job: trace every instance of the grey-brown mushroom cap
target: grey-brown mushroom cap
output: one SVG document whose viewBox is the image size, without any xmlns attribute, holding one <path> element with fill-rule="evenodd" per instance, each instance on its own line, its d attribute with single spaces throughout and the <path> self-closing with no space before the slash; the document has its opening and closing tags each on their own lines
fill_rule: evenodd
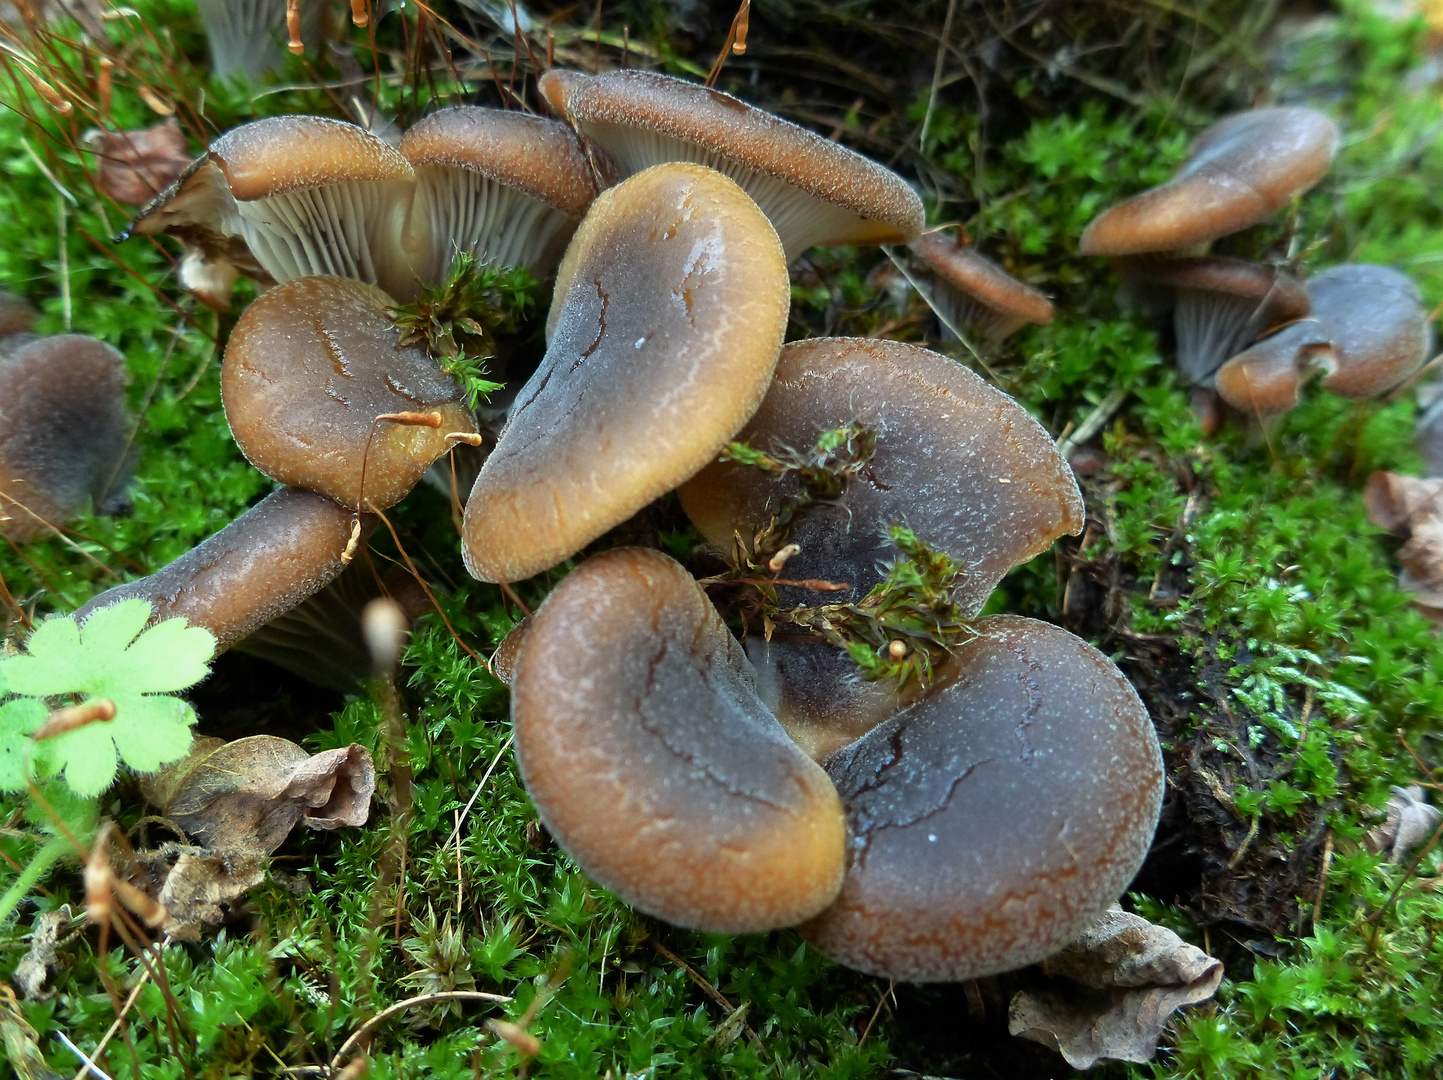
<svg viewBox="0 0 1443 1080">
<path fill-rule="evenodd" d="M 1329 117 L 1306 107 L 1288 106 L 1254 109 L 1225 118 L 1202 133 L 1194 143 L 1188 159 L 1170 182 L 1143 192 L 1104 212 L 1087 227 L 1078 246 L 1081 255 L 1120 256 L 1179 250 L 1243 230 L 1283 207 L 1290 199 L 1314 186 L 1327 172 L 1337 148 L 1339 129 Z"/>
<path fill-rule="evenodd" d="M 219 651 L 227 648 L 328 585 L 345 567 L 342 556 L 351 537 L 354 515 L 331 500 L 310 492 L 282 487 L 184 555 L 154 573 L 103 592 L 75 612 L 80 621 L 99 608 L 133 598 L 144 598 L 154 606 L 153 622 L 181 616 L 215 635 Z M 363 533 L 374 527 L 374 519 L 365 515 Z"/>
<path fill-rule="evenodd" d="M 1082 530 L 1084 508 L 1075 478 L 1047 431 L 1012 399 L 954 361 L 916 346 L 883 340 L 821 338 L 785 345 L 765 401 L 738 438 L 761 450 L 812 447 L 819 432 L 856 422 L 878 432 L 875 456 L 838 504 L 817 507 L 799 518 L 788 535 L 801 549 L 785 566 L 788 579 L 817 578 L 854 585 L 850 598 L 859 599 L 882 577 L 877 565 L 896 557 L 885 537 L 885 525 L 904 524 L 921 539 L 969 568 L 956 597 L 966 611 L 975 615 L 1006 571 L 1046 550 L 1058 536 Z M 768 521 L 779 501 L 796 491 L 795 481 L 776 481 L 754 469 L 718 461 L 678 489 L 683 508 L 710 543 L 729 551 L 736 531 L 748 537 Z"/>
<path fill-rule="evenodd" d="M 652 72 L 623 70 L 576 79 L 564 88 L 566 114 L 584 138 L 600 144 L 628 175 L 666 160 L 690 160 L 722 170 L 742 185 L 770 217 L 790 258 L 814 244 L 853 244 L 908 242 L 920 234 L 925 219 L 921 199 L 901 178 L 883 166 L 813 132 L 758 109 L 715 89 Z"/>
<path fill-rule="evenodd" d="M 1316 275 L 1306 283 L 1316 317 L 1324 324 L 1334 345 L 1334 357 L 1321 381 L 1323 388 L 1345 397 L 1366 397 L 1385 392 L 1417 371 L 1427 359 L 1433 339 L 1421 293 L 1410 277 L 1391 267 L 1372 264 L 1343 264 Z"/>
<path fill-rule="evenodd" d="M 789 284 L 780 242 L 765 216 L 735 183 L 705 167 L 675 162 L 643 172 L 599 196 L 562 260 L 549 322 L 552 328 L 547 355 L 519 395 L 495 449 L 484 464 L 467 502 L 462 552 L 469 572 L 484 581 L 519 580 L 551 567 L 702 469 L 750 417 L 766 393 L 782 341 L 789 307 Z"/>
<path fill-rule="evenodd" d="M 440 283 L 457 252 L 466 252 L 484 265 L 526 266 L 543 278 L 553 273 L 568 239 L 596 196 L 593 175 L 575 133 L 564 123 L 508 110 L 463 106 L 433 112 L 405 133 L 397 149 L 416 169 L 417 195 L 408 242 L 421 280 L 428 284 Z"/>
<path fill-rule="evenodd" d="M 461 402 L 462 390 L 453 378 L 443 373 L 420 345 L 401 345 L 401 334 L 386 313 L 393 303 L 382 291 L 354 279 L 321 276 L 296 279 L 273 288 L 248 306 L 230 336 L 222 366 L 222 400 L 233 435 L 246 459 L 279 483 L 322 493 L 351 507 L 387 508 L 408 494 L 430 466 L 451 447 L 447 434 L 475 432 L 474 419 Z M 434 414 L 439 423 L 433 426 L 377 419 L 404 413 Z"/>
<path fill-rule="evenodd" d="M 588 560 L 563 581 L 534 616 L 511 681 L 516 754 L 524 783 L 544 823 L 560 844 L 589 874 L 638 909 L 681 926 L 717 932 L 754 932 L 795 924 L 828 906 L 840 887 L 845 841 L 841 804 L 827 775 L 793 743 L 757 697 L 749 663 L 701 589 L 679 564 L 657 551 L 618 548 Z"/>
<path fill-rule="evenodd" d="M 1332 355 L 1332 342 L 1328 330 L 1316 319 L 1303 319 L 1256 343 L 1230 359 L 1219 368 L 1214 378 L 1216 390 L 1231 406 L 1251 415 L 1263 417 L 1285 413 L 1298 405 L 1301 387 L 1310 368 L 1324 362 L 1321 358 Z"/>
<path fill-rule="evenodd" d="M 110 345 L 85 335 L 33 336 L 13 335 L 0 350 L 0 535 L 19 543 L 40 538 L 91 503 L 121 494 L 128 483 L 133 456 L 130 451 L 132 421 L 126 406 L 125 358 Z"/>
<path fill-rule="evenodd" d="M 1053 305 L 1040 291 L 1010 275 L 995 263 L 981 255 L 971 246 L 960 243 L 957 238 L 939 230 L 925 233 L 909 245 L 941 282 L 1007 318 L 1040 325 L 1048 325 L 1054 317 Z"/>
<path fill-rule="evenodd" d="M 1028 619 L 1000 616 L 977 621 L 977 637 L 957 650 L 956 677 L 831 759 L 827 766 L 846 807 L 851 836 L 847 877 L 835 905 L 799 929 L 808 942 L 836 961 L 883 978 L 919 982 L 964 980 L 1013 969 L 1041 959 L 1065 945 L 1119 897 L 1143 863 L 1158 819 L 1164 782 L 1159 744 L 1144 707 L 1129 683 L 1106 657 L 1067 631 Z"/>
</svg>

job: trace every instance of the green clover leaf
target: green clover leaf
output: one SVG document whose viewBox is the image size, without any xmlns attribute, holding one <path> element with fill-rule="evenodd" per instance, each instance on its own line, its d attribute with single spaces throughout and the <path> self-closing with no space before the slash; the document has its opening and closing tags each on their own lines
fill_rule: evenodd
<svg viewBox="0 0 1443 1080">
<path fill-rule="evenodd" d="M 191 686 L 206 675 L 216 639 L 206 629 L 188 626 L 185 619 L 169 619 L 145 630 L 153 609 L 144 599 L 132 599 L 99 609 L 80 627 L 73 618 L 52 618 L 39 625 L 26 642 L 26 652 L 0 661 L 0 694 L 22 695 L 0 706 L 0 790 L 21 790 L 32 775 L 52 775 L 63 770 L 65 783 L 79 796 L 97 796 L 112 783 L 120 763 L 138 772 L 151 772 L 184 756 L 190 745 L 194 711 L 185 701 L 167 695 Z M 117 707 L 113 721 L 92 723 L 36 744 L 29 736 L 49 715 L 46 698 L 60 698 L 62 705 L 105 698 Z"/>
</svg>

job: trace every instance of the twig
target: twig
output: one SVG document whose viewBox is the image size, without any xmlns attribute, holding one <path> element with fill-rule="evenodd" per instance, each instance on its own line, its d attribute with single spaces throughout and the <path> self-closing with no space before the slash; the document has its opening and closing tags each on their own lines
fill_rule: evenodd
<svg viewBox="0 0 1443 1080">
<path fill-rule="evenodd" d="M 91 1063 L 101 1057 L 108 1044 L 118 1032 L 127 1015 L 151 976 L 151 970 L 147 965 L 142 971 L 136 983 L 110 1027 L 100 1041 L 88 1060 L 81 1058 L 84 1062 L 72 1080 L 84 1080 L 86 1073 L 95 1068 Z M 168 935 L 161 947 L 170 941 Z"/>
<path fill-rule="evenodd" d="M 1117 387 L 1112 390 L 1084 419 L 1073 431 L 1058 442 L 1058 450 L 1065 459 L 1079 446 L 1089 440 L 1101 430 L 1119 409 L 1130 392 L 1127 388 Z"/>
<path fill-rule="evenodd" d="M 501 758 L 514 741 L 514 735 L 508 737 L 506 741 L 497 753 L 470 799 L 461 812 L 456 822 L 455 828 L 445 847 L 458 840 L 462 826 Z"/>
<path fill-rule="evenodd" d="M 682 958 L 664 945 L 656 937 L 650 937 L 649 942 L 655 950 L 668 960 L 683 970 L 693 982 L 701 988 L 708 998 L 725 1010 L 728 1016 L 734 1015 L 738 1009 L 716 987 Z M 758 1035 L 749 1025 L 744 1025 L 746 1033 L 755 1046 L 760 1050 L 762 1045 Z"/>
<path fill-rule="evenodd" d="M 367 1020 L 346 1039 L 331 1061 L 330 1068 L 332 1072 L 340 1068 L 342 1062 L 356 1045 L 382 1023 L 401 1012 L 414 1007 L 442 1001 L 458 1000 L 481 1001 L 503 1004 L 514 1000 L 508 996 L 476 991 L 443 991 L 413 997 L 394 1004 L 384 1009 Z"/>
<path fill-rule="evenodd" d="M 919 149 L 926 154 L 926 140 L 931 118 L 934 112 L 939 86 L 943 71 L 948 42 L 955 12 L 956 0 L 949 0 L 938 45 L 932 81 L 926 110 L 919 134 Z"/>
<path fill-rule="evenodd" d="M 1326 834 L 1323 855 L 1321 861 L 1321 870 L 1312 913 L 1312 921 L 1315 928 L 1319 920 L 1334 849 L 1332 831 L 1330 828 Z"/>
</svg>

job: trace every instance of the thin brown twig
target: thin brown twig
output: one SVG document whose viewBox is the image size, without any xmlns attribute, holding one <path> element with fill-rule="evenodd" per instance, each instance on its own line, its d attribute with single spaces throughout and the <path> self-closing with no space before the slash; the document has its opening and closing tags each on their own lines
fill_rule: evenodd
<svg viewBox="0 0 1443 1080">
<path fill-rule="evenodd" d="M 464 1000 L 502 1004 L 512 1002 L 512 997 L 476 991 L 442 991 L 409 998 L 385 1008 L 366 1021 L 347 1038 L 330 1062 L 330 1068 L 333 1072 L 341 1067 L 342 1063 L 356 1045 L 382 1023 L 401 1012 L 411 1008 L 441 1001 Z"/>
</svg>

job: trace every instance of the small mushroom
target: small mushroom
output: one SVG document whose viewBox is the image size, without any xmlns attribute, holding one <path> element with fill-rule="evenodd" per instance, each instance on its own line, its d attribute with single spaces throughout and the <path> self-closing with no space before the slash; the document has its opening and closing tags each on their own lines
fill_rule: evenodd
<svg viewBox="0 0 1443 1080">
<path fill-rule="evenodd" d="M 137 597 L 150 601 L 154 610 L 152 622 L 182 616 L 216 636 L 218 652 L 228 648 L 328 585 L 345 567 L 344 555 L 353 535 L 354 514 L 319 494 L 284 488 L 273 493 L 180 558 L 152 574 L 101 593 L 75 612 L 79 622 L 99 608 Z M 362 535 L 375 525 L 369 514 L 363 520 Z"/>
<path fill-rule="evenodd" d="M 1309 371 L 1324 364 L 1333 352 L 1332 341 L 1327 329 L 1315 318 L 1298 320 L 1235 355 L 1219 368 L 1214 378 L 1216 390 L 1229 405 L 1248 414 L 1263 418 L 1282 414 L 1297 406 L 1302 385 Z"/>
<path fill-rule="evenodd" d="M 37 338 L 23 333 L 12 334 L 0 348 L 0 535 L 20 543 L 37 539 L 83 510 L 93 500 L 100 513 L 120 513 L 129 508 L 124 495 L 133 461 L 130 449 L 132 421 L 125 405 L 125 358 L 111 346 L 88 336 L 72 334 Z M 14 312 L 12 326 L 27 325 L 23 308 Z"/>
<path fill-rule="evenodd" d="M 1272 330 L 1309 314 L 1309 295 L 1295 279 L 1270 267 L 1231 258 L 1200 257 L 1162 260 L 1149 266 L 1149 279 L 1157 286 L 1173 290 L 1175 296 L 1174 315 L 1178 368 L 1192 386 L 1210 387 L 1216 370 L 1249 343 Z"/>
<path fill-rule="evenodd" d="M 809 943 L 838 962 L 884 978 L 918 982 L 967 980 L 1023 966 L 1057 951 L 1106 911 L 1127 886 L 1143 862 L 1158 819 L 1164 782 L 1159 744 L 1145 709 L 1126 679 L 1104 655 L 1059 627 L 1001 615 L 976 622 L 976 637 L 957 649 L 955 677 L 832 758 L 826 765 L 846 807 L 850 838 L 847 876 L 836 903 L 799 929 Z"/>
<path fill-rule="evenodd" d="M 574 134 L 562 123 L 516 112 L 476 107 L 452 107 L 432 114 L 407 131 L 397 148 L 416 170 L 418 197 L 413 230 L 426 234 L 410 243 L 424 252 L 417 268 L 423 283 L 440 283 L 457 252 L 470 253 L 481 264 L 528 267 L 541 278 L 551 275 L 567 241 L 594 198 L 595 190 L 589 167 Z"/>
<path fill-rule="evenodd" d="M 1026 323 L 1046 325 L 1053 321 L 1054 307 L 1041 292 L 1018 280 L 962 242 L 961 237 L 938 230 L 925 233 L 910 245 L 932 276 L 934 285 L 931 300 L 955 327 L 974 330 L 985 347 L 994 348 Z"/>
<path fill-rule="evenodd" d="M 414 298 L 417 281 L 405 240 L 414 197 L 414 175 L 410 162 L 377 136 L 351 123 L 315 116 L 285 116 L 252 121 L 221 136 L 177 184 L 141 210 L 130 231 L 142 234 L 171 233 L 212 261 L 228 261 L 248 273 L 251 259 L 268 279 L 281 282 L 312 275 L 339 275 L 376 285 L 403 302 Z"/>
<path fill-rule="evenodd" d="M 740 184 L 768 216 L 781 239 L 788 261 L 815 245 L 899 243 L 913 240 L 921 231 L 925 217 L 921 200 L 901 178 L 882 166 L 815 133 L 753 107 L 719 90 L 652 72 L 626 70 L 591 76 L 551 69 L 540 80 L 543 95 L 561 110 L 586 141 L 600 145 L 625 178 L 662 162 L 690 161 L 719 170 Z"/>
<path fill-rule="evenodd" d="M 512 714 L 520 773 L 542 820 L 560 845 L 589 873 L 631 905 L 677 925 L 714 932 L 743 933 L 788 926 L 821 911 L 835 898 L 841 879 L 845 842 L 841 804 L 824 771 L 798 749 L 756 695 L 749 663 L 701 589 L 677 562 L 655 551 L 622 547 L 594 557 L 570 574 L 537 610 L 516 663 L 512 684 Z"/>
<path fill-rule="evenodd" d="M 240 317 L 228 342 L 222 367 L 222 397 L 230 427 L 244 455 L 260 470 L 281 483 L 319 492 L 349 506 L 385 509 L 402 499 L 451 445 L 450 434 L 475 432 L 474 419 L 462 403 L 459 384 L 439 370 L 422 347 L 400 345 L 401 334 L 386 315 L 392 299 L 373 287 L 348 278 L 310 276 L 279 285 L 254 301 Z"/>
<path fill-rule="evenodd" d="M 1084 230 L 1079 247 L 1081 255 L 1124 256 L 1181 250 L 1241 231 L 1257 223 L 1315 185 L 1329 169 L 1340 137 L 1335 123 L 1325 115 L 1303 106 L 1258 108 L 1230 116 L 1208 128 L 1194 142 L 1189 157 L 1170 182 L 1130 198 L 1100 215 Z"/>
<path fill-rule="evenodd" d="M 1344 264 L 1318 274 L 1306 283 L 1316 317 L 1327 330 L 1333 346 L 1331 356 L 1320 358 L 1325 372 L 1321 382 L 1324 388 L 1341 396 L 1355 398 L 1374 396 L 1392 388 L 1419 369 L 1429 354 L 1432 336 L 1421 294 L 1410 277 L 1390 267 L 1370 264 Z"/>
<path fill-rule="evenodd" d="M 716 456 L 765 396 L 783 337 L 789 304 L 788 275 L 777 234 L 747 194 L 721 174 L 699 165 L 672 163 L 647 170 L 598 196 L 561 263 L 549 320 L 550 344 L 539 368 L 519 393 L 498 444 L 480 471 L 466 506 L 462 552 L 469 572 L 485 581 L 518 581 L 556 564 L 694 474 Z"/>
</svg>

